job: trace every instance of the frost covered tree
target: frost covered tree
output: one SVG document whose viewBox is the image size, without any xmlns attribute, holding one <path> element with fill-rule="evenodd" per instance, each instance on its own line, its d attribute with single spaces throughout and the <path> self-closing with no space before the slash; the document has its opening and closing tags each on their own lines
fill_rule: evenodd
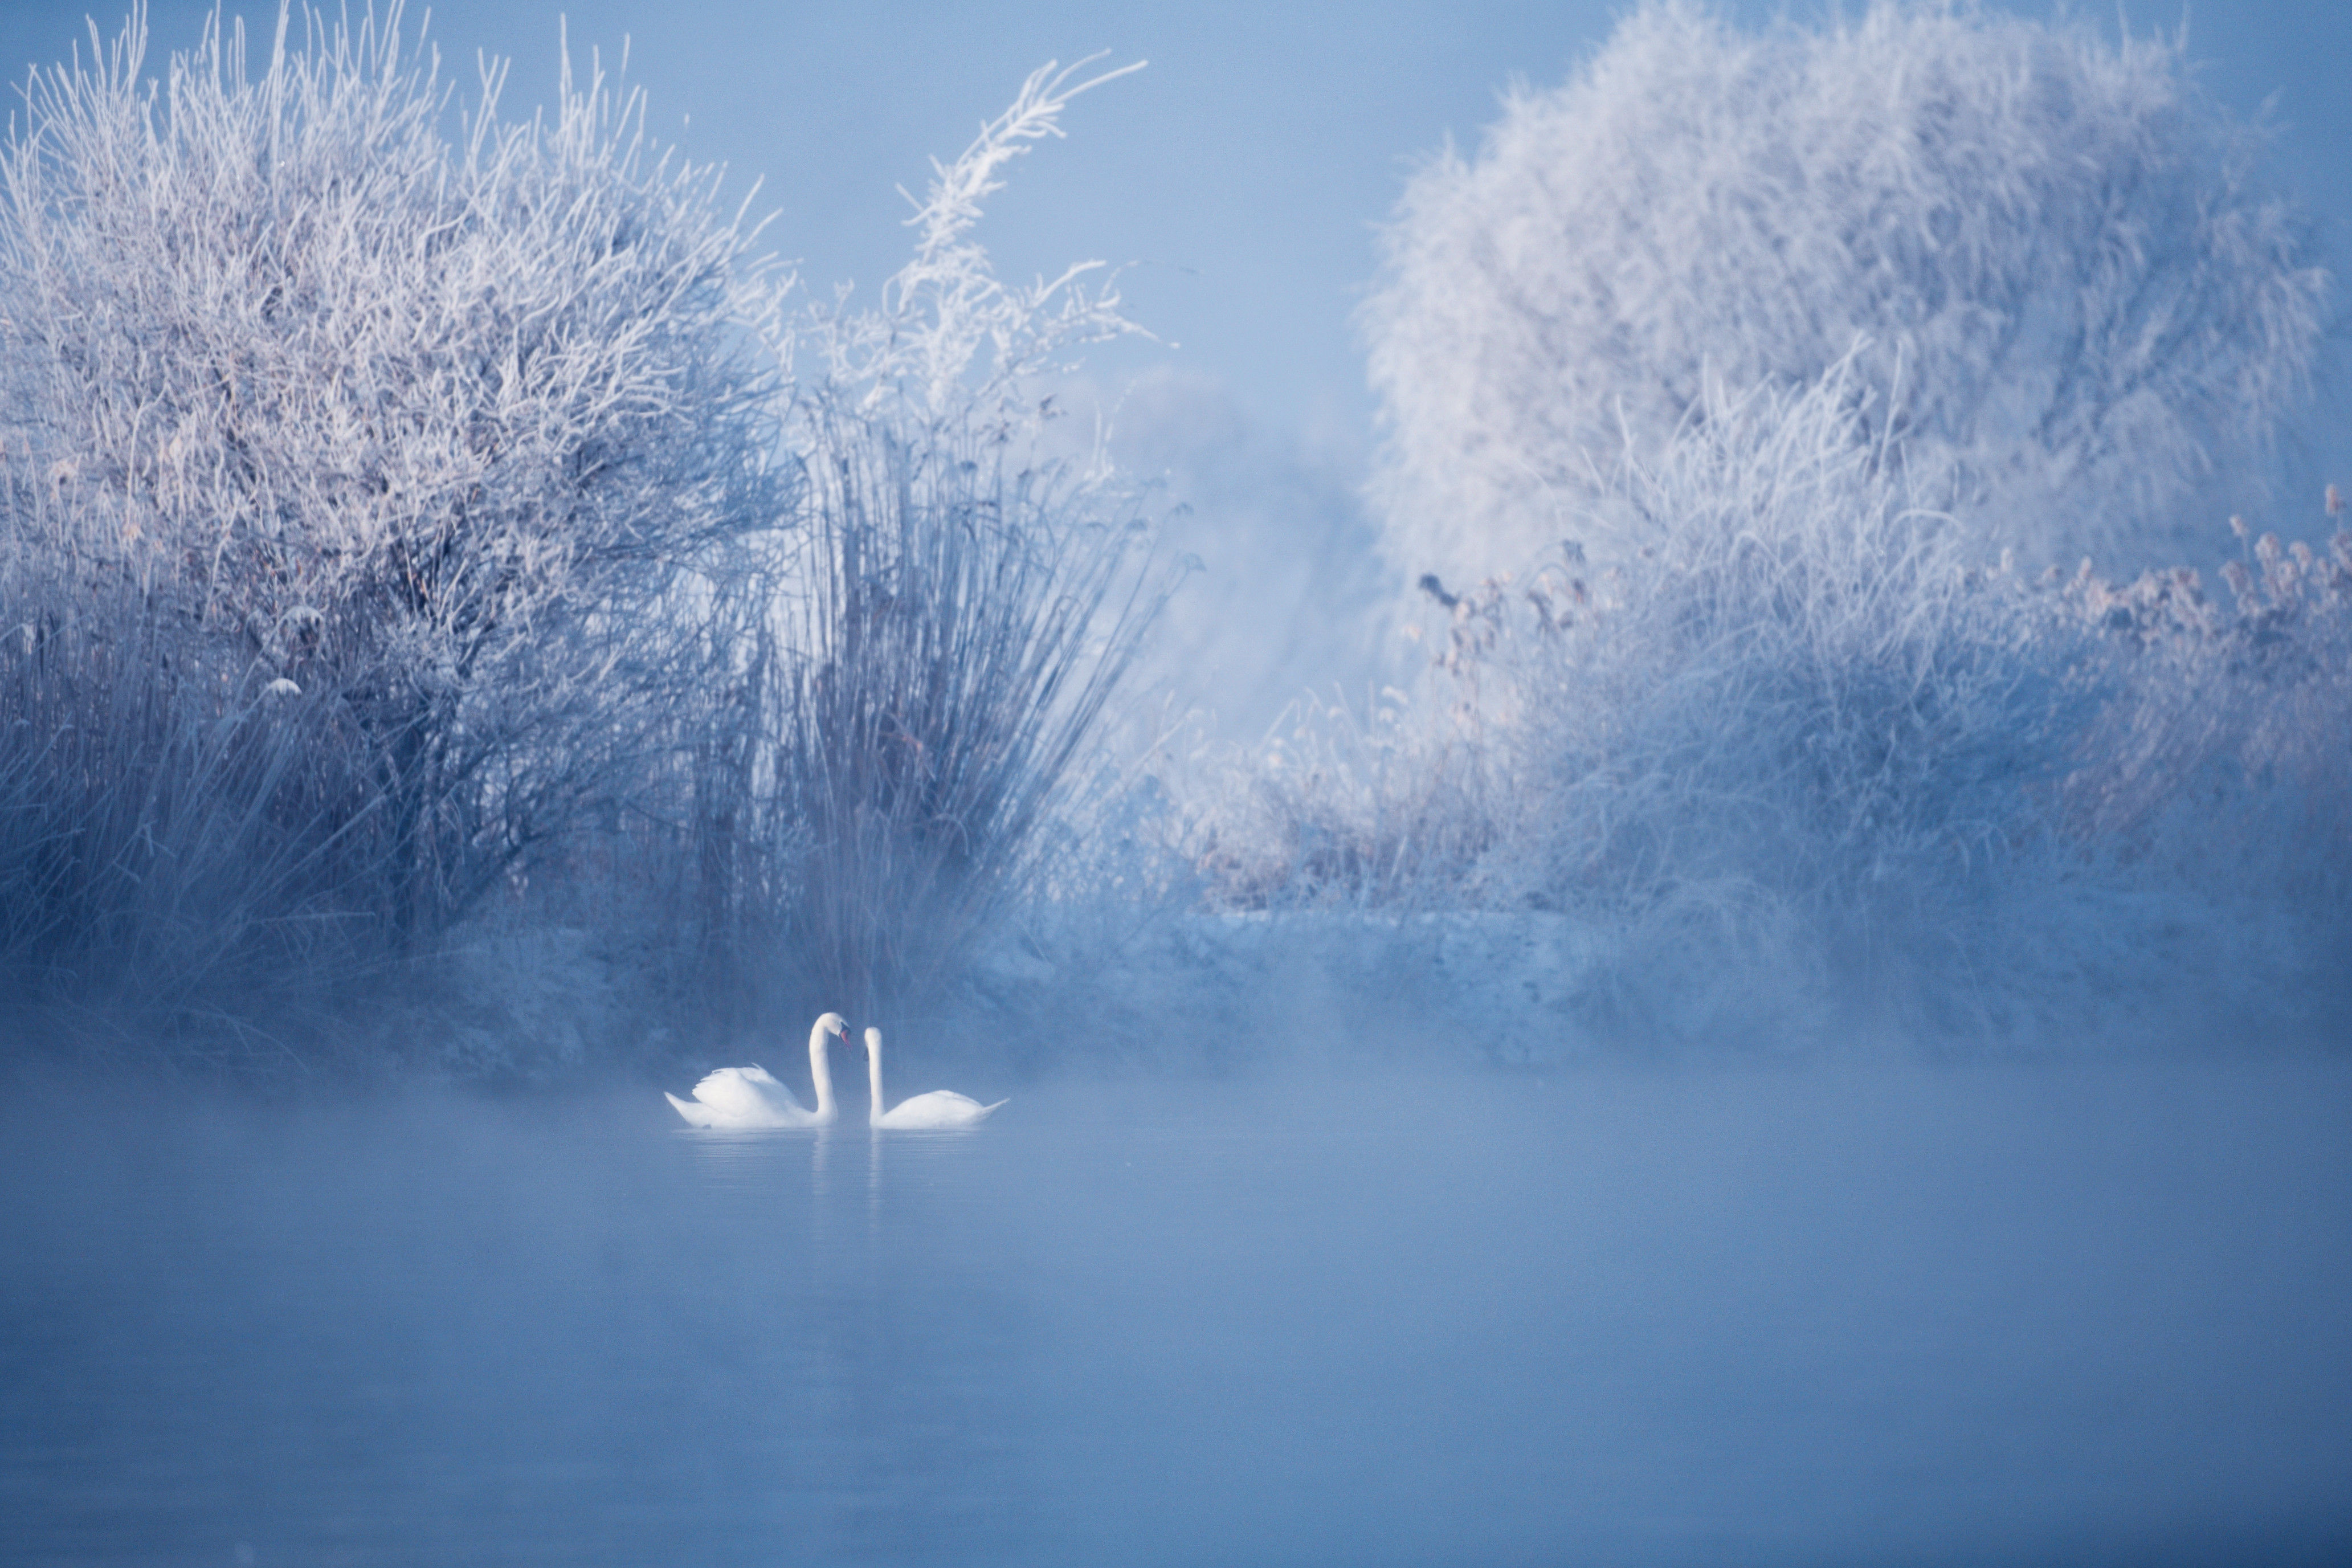
<svg viewBox="0 0 2352 1568">
<path fill-rule="evenodd" d="M 2037 557 L 2136 555 L 2201 479 L 2250 473 L 2305 388 L 2323 331 L 2325 284 L 2305 220 L 2254 177 L 2261 140 L 2196 89 L 2181 39 L 2103 38 L 2087 26 L 2006 16 L 1962 4 L 1876 0 L 1859 17 L 1748 34 L 1692 0 L 1645 0 L 1561 87 L 1512 90 L 1475 156 L 1441 155 L 1412 179 L 1386 237 L 1384 271 L 1363 318 L 1389 443 L 1380 483 L 1394 565 L 1469 578 L 1521 565 L 1567 535 L 1603 544 L 1613 518 L 1592 502 L 1622 457 L 1656 453 L 1680 424 L 1705 417 L 1710 385 L 1807 384 L 1848 363 L 1871 408 L 1869 437 L 1898 437 L 1915 481 L 1981 542 Z"/>
<path fill-rule="evenodd" d="M 772 471 L 779 384 L 765 341 L 778 292 L 750 255 L 751 233 L 716 201 L 716 174 L 657 151 L 643 136 L 641 100 L 566 68 L 551 110 L 521 121 L 499 117 L 504 66 L 493 64 L 462 114 L 395 1 L 353 23 L 282 8 L 266 67 L 249 70 L 242 27 L 214 15 L 198 46 L 148 76 L 144 8 L 81 63 L 36 73 L 0 163 L 0 483 L 12 554 L 11 622 L 58 623 L 102 605 L 151 619 L 174 700 L 232 715 L 261 696 L 308 705 L 320 740 L 355 747 L 366 788 L 331 835 L 381 842 L 377 887 L 341 889 L 412 939 L 451 919 L 609 783 L 635 720 L 663 695 L 667 602 L 698 549 L 774 517 L 784 498 Z"/>
</svg>

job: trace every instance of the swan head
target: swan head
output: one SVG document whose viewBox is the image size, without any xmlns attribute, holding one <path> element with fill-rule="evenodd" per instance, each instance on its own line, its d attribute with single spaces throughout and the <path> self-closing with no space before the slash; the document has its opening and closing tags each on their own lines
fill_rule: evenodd
<svg viewBox="0 0 2352 1568">
<path fill-rule="evenodd" d="M 882 1044 L 881 1032 L 878 1027 L 867 1026 L 864 1032 L 864 1040 L 869 1054 L 878 1053 Z"/>
<path fill-rule="evenodd" d="M 831 1036 L 847 1038 L 847 1026 L 845 1019 L 838 1013 L 827 1012 L 820 1016 L 815 1025 L 815 1032 L 819 1037 Z"/>
</svg>

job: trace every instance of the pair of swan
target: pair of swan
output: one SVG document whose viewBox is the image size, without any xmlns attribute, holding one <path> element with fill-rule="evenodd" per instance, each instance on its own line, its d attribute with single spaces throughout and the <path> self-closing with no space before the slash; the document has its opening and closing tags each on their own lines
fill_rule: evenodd
<svg viewBox="0 0 2352 1568">
<path fill-rule="evenodd" d="M 709 1074 L 694 1088 L 692 1102 L 667 1094 L 664 1096 L 690 1125 L 716 1128 L 814 1128 L 833 1125 L 838 1115 L 829 1065 L 829 1037 L 846 1037 L 847 1025 L 840 1014 L 825 1013 L 812 1026 L 809 1047 L 816 1102 L 814 1111 L 803 1108 L 790 1090 L 761 1067 L 722 1068 Z M 937 1090 L 916 1096 L 886 1111 L 882 1078 L 882 1037 L 877 1027 L 865 1030 L 869 1072 L 869 1126 L 879 1129 L 928 1130 L 966 1127 L 978 1123 L 1006 1101 L 985 1106 L 959 1092 Z"/>
</svg>

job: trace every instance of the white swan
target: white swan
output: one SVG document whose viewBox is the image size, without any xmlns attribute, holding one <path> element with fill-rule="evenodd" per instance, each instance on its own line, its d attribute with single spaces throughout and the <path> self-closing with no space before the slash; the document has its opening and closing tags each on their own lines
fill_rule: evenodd
<svg viewBox="0 0 2352 1568">
<path fill-rule="evenodd" d="M 869 1126 L 879 1129 L 948 1129 L 977 1124 L 1007 1100 L 985 1106 L 962 1094 L 949 1090 L 936 1090 L 915 1096 L 885 1112 L 882 1066 L 882 1040 L 880 1029 L 868 1026 L 864 1033 L 869 1065 Z"/>
<path fill-rule="evenodd" d="M 695 1088 L 691 1103 L 666 1093 L 665 1097 L 690 1125 L 716 1128 L 807 1128 L 831 1126 L 838 1114 L 827 1058 L 828 1036 L 846 1037 L 846 1021 L 838 1014 L 825 1013 L 814 1025 L 810 1037 L 810 1058 L 816 1099 L 815 1110 L 803 1110 L 791 1091 L 761 1067 L 724 1068 L 710 1072 Z"/>
</svg>

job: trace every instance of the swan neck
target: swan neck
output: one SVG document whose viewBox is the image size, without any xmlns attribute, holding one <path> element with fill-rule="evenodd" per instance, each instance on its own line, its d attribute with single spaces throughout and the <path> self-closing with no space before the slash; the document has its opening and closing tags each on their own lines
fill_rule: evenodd
<svg viewBox="0 0 2352 1568">
<path fill-rule="evenodd" d="M 871 1034 L 866 1040 L 869 1083 L 869 1126 L 881 1126 L 885 1113 L 885 1106 L 881 1057 L 881 1044 L 878 1034 Z"/>
<path fill-rule="evenodd" d="M 810 1045 L 811 1066 L 816 1097 L 815 1116 L 822 1121 L 831 1121 L 836 1113 L 835 1092 L 830 1071 L 826 1033 L 821 1025 L 812 1031 Z"/>
</svg>

